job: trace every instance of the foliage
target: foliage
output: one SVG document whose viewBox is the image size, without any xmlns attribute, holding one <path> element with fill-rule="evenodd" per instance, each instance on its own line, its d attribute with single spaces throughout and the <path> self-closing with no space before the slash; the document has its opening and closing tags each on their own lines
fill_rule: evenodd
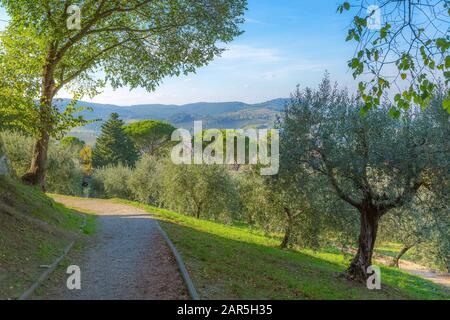
<svg viewBox="0 0 450 320">
<path fill-rule="evenodd" d="M 137 149 L 142 153 L 154 154 L 157 149 L 163 146 L 170 141 L 172 132 L 176 129 L 172 125 L 166 122 L 157 120 L 146 120 L 132 123 L 124 126 L 124 131 L 130 136 L 134 143 Z"/>
<path fill-rule="evenodd" d="M 49 192 L 59 193 L 71 195 L 81 195 L 81 189 L 82 179 L 83 173 L 78 158 L 71 148 L 52 142 L 50 143 L 49 154 L 47 178 L 48 183 L 46 187 Z M 6 152 L 13 168 L 18 176 L 24 174 L 28 169 L 33 147 L 33 138 L 14 131 L 4 131 L 1 134 L 4 141 Z"/>
<path fill-rule="evenodd" d="M 376 1 L 357 0 L 344 2 L 337 10 L 341 13 L 348 10 L 356 12 L 348 32 L 347 41 L 355 41 L 357 45 L 356 55 L 349 62 L 349 66 L 353 71 L 354 78 L 360 77 L 364 80 L 359 82 L 359 92 L 364 102 L 363 113 L 373 108 L 381 107 L 383 94 L 389 92 L 396 92 L 390 114 L 398 119 L 401 110 L 407 109 L 413 106 L 427 107 L 440 80 L 444 80 L 447 86 L 450 80 L 450 57 L 448 53 L 450 46 L 449 28 L 450 4 L 446 1 L 435 0 L 429 1 Z M 450 114 L 450 91 L 447 91 L 447 97 L 442 101 L 442 105 Z"/>
<path fill-rule="evenodd" d="M 438 266 L 446 272 L 450 247 L 449 246 L 448 236 L 450 229 L 450 222 L 448 214 L 448 206 L 431 194 L 425 194 L 421 193 L 410 206 L 396 210 L 386 217 L 385 221 L 382 221 L 383 232 L 382 237 L 386 240 L 401 243 L 402 247 L 393 262 L 397 266 L 400 258 L 412 249 L 415 249 L 411 254 L 420 262 L 431 267 Z M 422 251 L 426 248 L 426 252 Z"/>
<path fill-rule="evenodd" d="M 140 201 L 140 202 L 157 206 L 162 206 L 163 184 L 164 163 L 160 159 L 146 154 L 142 156 L 136 164 L 136 168 L 134 169 L 129 181 L 129 187 L 131 191 L 133 199 Z"/>
<path fill-rule="evenodd" d="M 48 192 L 68 195 L 82 195 L 82 182 L 84 173 L 83 172 L 80 163 L 79 158 L 74 156 L 72 149 L 68 148 L 60 147 L 55 144 L 51 144 L 50 146 L 48 158 L 48 167 L 46 189 Z"/>
<path fill-rule="evenodd" d="M 79 151 L 79 155 L 83 171 L 86 176 L 90 176 L 91 175 L 93 171 L 92 162 L 92 149 L 91 147 L 86 145 Z"/>
<path fill-rule="evenodd" d="M 71 136 L 67 136 L 60 140 L 60 142 L 61 144 L 67 147 L 76 149 L 77 153 L 78 152 L 85 146 L 85 142 L 76 137 Z"/>
<path fill-rule="evenodd" d="M 239 198 L 228 172 L 223 166 L 217 165 L 175 165 L 168 161 L 164 169 L 163 182 L 163 200 L 166 207 L 176 210 L 179 210 L 196 217 L 223 219 L 229 222 L 233 217 L 231 213 L 236 204 L 235 200 Z"/>
<path fill-rule="evenodd" d="M 119 163 L 115 166 L 111 165 L 96 169 L 95 170 L 92 176 L 92 181 L 91 196 L 97 197 L 110 198 L 116 198 L 131 199 L 132 195 L 131 191 L 128 186 L 129 181 L 132 175 L 132 169 L 125 165 Z"/>
<path fill-rule="evenodd" d="M 3 139 L 5 150 L 7 154 L 13 169 L 18 176 L 20 176 L 25 173 L 28 168 L 32 150 L 32 141 L 31 137 L 22 134 L 14 131 L 2 131 L 1 134 Z"/>
<path fill-rule="evenodd" d="M 253 224 L 262 229 L 269 235 L 275 235 L 282 234 L 282 241 L 280 245 L 283 249 L 293 245 L 317 249 L 319 245 L 320 230 L 322 225 L 321 221 L 321 217 L 311 206 L 307 186 L 300 182 L 296 181 L 299 177 L 288 176 L 281 173 L 277 176 L 262 177 L 255 172 L 247 172 L 236 174 L 240 197 L 242 203 L 244 214 L 244 220 L 251 225 Z"/>
<path fill-rule="evenodd" d="M 120 163 L 130 166 L 133 166 L 138 157 L 138 155 L 133 143 L 123 129 L 123 122 L 117 113 L 113 113 L 108 121 L 103 124 L 101 134 L 97 139 L 95 147 L 93 151 L 92 162 L 94 167 L 100 167 L 110 165 L 116 165 Z"/>
<path fill-rule="evenodd" d="M 132 89 L 142 87 L 149 91 L 153 91 L 164 77 L 192 73 L 198 68 L 207 64 L 223 51 L 217 44 L 229 42 L 241 33 L 240 28 L 246 6 L 246 0 L 176 1 L 156 0 L 105 1 L 85 0 L 77 3 L 82 13 L 82 22 L 79 28 L 69 28 L 68 23 L 72 18 L 68 11 L 70 2 L 52 1 L 1 0 L 0 3 L 11 19 L 0 39 L 0 73 L 6 77 L 0 81 L 0 104 L 2 121 L 12 122 L 33 134 L 36 140 L 30 169 L 23 178 L 26 183 L 44 186 L 47 150 L 50 137 L 58 138 L 71 128 L 87 123 L 75 114 L 81 109 L 74 107 L 77 100 L 86 95 L 93 97 L 108 83 L 115 89 L 126 86 Z M 59 110 L 53 103 L 53 99 L 62 88 L 73 94 L 73 102 L 64 110 Z"/>
<path fill-rule="evenodd" d="M 437 98 L 425 113 L 411 111 L 403 113 L 401 122 L 390 117 L 388 106 L 374 110 L 364 118 L 359 115 L 360 105 L 349 98 L 348 93 L 332 87 L 327 76 L 316 92 L 308 88 L 303 91 L 297 90 L 293 95 L 291 103 L 287 106 L 282 119 L 282 143 L 281 162 L 284 169 L 291 173 L 300 172 L 307 174 L 314 180 L 323 182 L 318 190 L 322 193 L 331 192 L 360 213 L 361 229 L 365 232 L 360 235 L 358 252 L 351 265 L 350 273 L 355 272 L 352 276 L 359 279 L 366 278 L 365 266 L 353 265 L 360 262 L 370 263 L 379 219 L 392 209 L 401 207 L 410 203 L 420 189 L 427 185 L 427 177 L 434 172 L 444 171 L 450 157 L 446 139 L 444 135 L 448 129 L 448 119 L 441 127 L 436 124 L 436 107 L 443 101 Z"/>
</svg>

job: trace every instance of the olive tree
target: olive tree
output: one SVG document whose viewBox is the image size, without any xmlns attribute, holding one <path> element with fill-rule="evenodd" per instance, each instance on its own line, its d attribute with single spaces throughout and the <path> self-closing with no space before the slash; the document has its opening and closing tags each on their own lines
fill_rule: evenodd
<svg viewBox="0 0 450 320">
<path fill-rule="evenodd" d="M 319 244 L 319 236 L 321 224 L 320 217 L 315 209 L 311 204 L 309 198 L 312 194 L 312 190 L 309 190 L 307 184 L 297 176 L 293 175 L 285 175 L 282 171 L 278 175 L 270 176 L 261 176 L 258 169 L 250 168 L 250 170 L 242 170 L 234 175 L 239 192 L 243 215 L 241 219 L 249 224 L 262 229 L 268 234 L 272 236 L 277 234 L 281 236 L 280 248 L 285 249 L 295 244 L 304 247 L 309 247 L 318 248 Z"/>
<path fill-rule="evenodd" d="M 417 203 L 418 196 L 412 204 L 393 211 L 381 224 L 386 230 L 382 232 L 387 234 L 383 238 L 403 244 L 401 250 L 397 253 L 392 262 L 392 266 L 399 267 L 399 261 L 409 250 L 431 240 L 433 229 L 438 228 L 440 223 L 445 223 L 445 218 L 446 212 L 441 209 L 437 209 L 424 203 Z M 425 201 L 436 201 L 432 198 L 429 198 Z"/>
<path fill-rule="evenodd" d="M 83 0 L 79 1 L 41 0 L 37 1 L 19 0 L 1 0 L 0 3 L 6 10 L 11 20 L 1 35 L 0 48 L 0 68 L 6 79 L 0 82 L 2 84 L 0 101 L 15 101 L 14 97 L 21 97 L 17 103 L 22 107 L 18 115 L 13 103 L 0 103 L 6 114 L 21 122 L 35 137 L 31 166 L 22 179 L 30 184 L 44 186 L 49 138 L 56 136 L 74 126 L 83 124 L 82 119 L 75 117 L 74 101 L 62 112 L 51 102 L 63 87 L 74 93 L 74 100 L 86 95 L 95 96 L 107 82 L 115 89 L 126 85 L 132 89 L 142 87 L 151 92 L 164 77 L 190 73 L 209 62 L 223 51 L 217 44 L 229 42 L 241 33 L 239 26 L 243 21 L 246 0 L 208 0 L 192 1 L 176 0 L 172 1 L 160 0 Z M 76 21 L 77 8 L 81 10 L 81 21 Z"/>
<path fill-rule="evenodd" d="M 163 173 L 163 199 L 164 205 L 171 209 L 184 213 L 192 215 L 198 218 L 208 218 L 230 220 L 236 199 L 238 199 L 238 195 L 234 186 L 231 178 L 226 168 L 220 165 L 176 165 L 167 160 Z"/>
<path fill-rule="evenodd" d="M 156 206 L 163 206 L 163 191 L 164 159 L 160 159 L 155 156 L 151 156 L 145 153 L 137 162 L 132 174 L 128 183 L 134 199 L 138 201 Z"/>
<path fill-rule="evenodd" d="M 435 124 L 431 113 L 405 112 L 400 122 L 389 116 L 389 107 L 379 108 L 362 118 L 359 112 L 360 105 L 358 100 L 351 99 L 346 91 L 339 90 L 331 85 L 327 76 L 316 91 L 309 89 L 302 90 L 298 89 L 292 96 L 291 102 L 287 105 L 282 118 L 282 140 L 288 146 L 282 154 L 282 161 L 291 170 L 304 170 L 314 177 L 325 178 L 321 192 L 326 192 L 331 189 L 340 199 L 359 212 L 360 226 L 358 249 L 347 271 L 349 278 L 364 282 L 367 278 L 367 268 L 372 264 L 372 256 L 380 219 L 391 210 L 402 206 L 411 202 L 419 190 L 427 184 L 427 178 L 443 170 L 448 163 L 449 149 L 445 147 L 446 143 L 445 130 Z M 433 103 L 430 109 L 438 107 L 443 111 L 440 100 Z"/>
</svg>

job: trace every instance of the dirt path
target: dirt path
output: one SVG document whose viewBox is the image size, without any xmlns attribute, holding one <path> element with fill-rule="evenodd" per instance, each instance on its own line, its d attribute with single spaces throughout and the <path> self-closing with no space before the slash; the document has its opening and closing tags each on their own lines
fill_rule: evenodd
<svg viewBox="0 0 450 320">
<path fill-rule="evenodd" d="M 410 273 L 421 277 L 438 284 L 445 286 L 450 289 L 450 277 L 449 273 L 440 272 L 440 273 L 433 271 L 428 268 L 410 261 L 404 260 L 399 260 L 399 268 Z M 380 255 L 378 255 L 374 258 L 385 265 L 390 265 L 393 258 Z"/>
<path fill-rule="evenodd" d="M 81 270 L 81 290 L 68 290 L 65 286 L 59 290 L 53 298 L 62 299 L 188 299 L 185 286 L 175 261 L 158 228 L 157 221 L 148 213 L 133 207 L 106 200 L 66 198 L 62 197 L 54 199 L 68 206 L 95 212 L 98 216 L 97 222 L 98 230 L 93 245 L 75 261 L 70 262 L 78 265 Z"/>
</svg>

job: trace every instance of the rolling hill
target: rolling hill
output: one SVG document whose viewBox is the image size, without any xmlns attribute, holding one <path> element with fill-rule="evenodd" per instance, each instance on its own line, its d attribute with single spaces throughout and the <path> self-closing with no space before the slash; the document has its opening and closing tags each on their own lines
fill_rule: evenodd
<svg viewBox="0 0 450 320">
<path fill-rule="evenodd" d="M 92 111 L 83 111 L 78 114 L 90 120 L 99 120 L 81 128 L 76 128 L 71 131 L 70 135 L 76 136 L 84 140 L 88 143 L 92 144 L 99 133 L 101 128 L 101 124 L 114 112 L 118 113 L 121 118 L 127 123 L 142 120 L 151 119 L 168 121 L 176 127 L 181 128 L 191 129 L 195 120 L 202 120 L 204 128 L 213 128 L 230 129 L 252 127 L 263 128 L 272 126 L 277 114 L 282 111 L 288 99 L 281 98 L 254 104 L 249 104 L 241 102 L 202 102 L 183 105 L 171 105 L 153 104 L 122 106 L 107 104 L 102 104 L 79 101 L 76 106 L 79 107 L 91 107 Z M 67 99 L 57 99 L 56 104 L 60 110 L 64 110 L 71 100 Z"/>
</svg>

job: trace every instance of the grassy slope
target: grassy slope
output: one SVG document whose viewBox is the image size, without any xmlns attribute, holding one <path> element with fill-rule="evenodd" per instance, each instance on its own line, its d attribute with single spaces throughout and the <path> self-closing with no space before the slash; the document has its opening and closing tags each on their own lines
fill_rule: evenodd
<svg viewBox="0 0 450 320">
<path fill-rule="evenodd" d="M 370 299 L 450 299 L 449 291 L 428 281 L 393 268 L 382 267 L 382 289 L 371 291 L 364 286 L 347 281 L 338 276 L 349 263 L 343 256 L 337 253 L 314 252 L 306 250 L 298 251 L 285 251 L 277 248 L 278 240 L 268 238 L 242 227 L 228 226 L 217 223 L 197 219 L 165 210 L 132 202 L 120 200 L 122 202 L 134 205 L 155 214 L 183 257 L 202 299 Z"/>
<path fill-rule="evenodd" d="M 55 202 L 37 189 L 25 186 L 10 178 L 0 175 L 0 299 L 13 299 L 18 297 L 34 282 L 45 269 L 39 266 L 51 264 L 56 258 L 62 254 L 64 248 L 72 241 L 80 238 L 80 234 L 93 232 L 94 224 L 94 217 L 88 217 L 86 226 L 81 230 L 84 218 L 82 215 Z"/>
</svg>

